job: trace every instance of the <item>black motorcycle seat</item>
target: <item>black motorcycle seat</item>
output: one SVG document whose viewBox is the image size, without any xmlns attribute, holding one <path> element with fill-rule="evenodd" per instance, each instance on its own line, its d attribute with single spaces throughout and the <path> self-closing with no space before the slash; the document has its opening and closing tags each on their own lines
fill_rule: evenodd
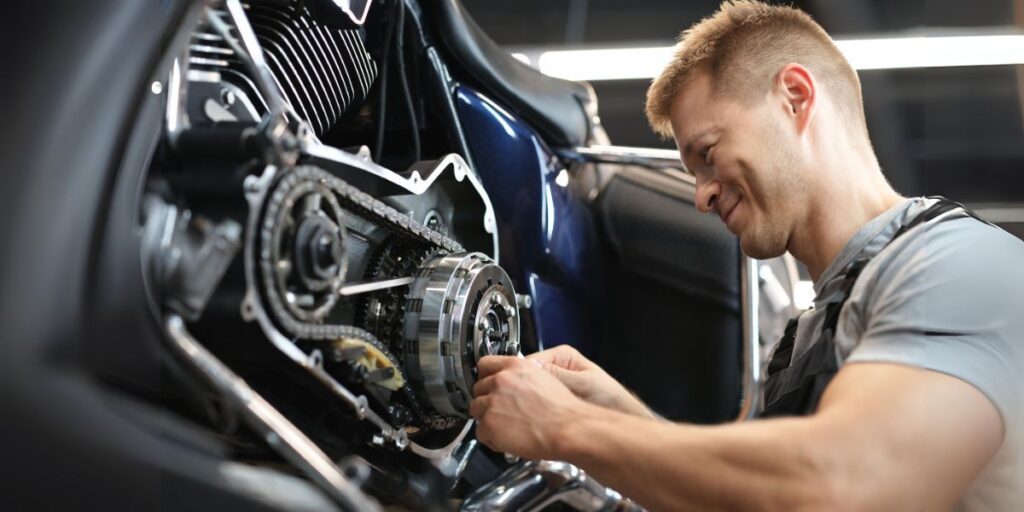
<svg viewBox="0 0 1024 512">
<path fill-rule="evenodd" d="M 548 143 L 561 148 L 586 145 L 590 128 L 590 112 L 596 111 L 596 104 L 591 87 L 587 84 L 550 77 L 516 59 L 486 35 L 458 0 L 434 0 L 423 3 L 436 25 L 438 38 L 457 68 L 463 71 L 487 93 L 515 112 L 534 127 Z"/>
</svg>

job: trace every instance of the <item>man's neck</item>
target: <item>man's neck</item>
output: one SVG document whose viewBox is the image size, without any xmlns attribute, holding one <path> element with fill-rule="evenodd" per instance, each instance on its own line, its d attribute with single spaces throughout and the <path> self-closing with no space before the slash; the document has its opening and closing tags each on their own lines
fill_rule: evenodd
<svg viewBox="0 0 1024 512">
<path fill-rule="evenodd" d="M 789 250 L 795 258 L 804 263 L 814 281 L 818 279 L 856 232 L 868 222 L 904 199 L 891 188 L 881 175 L 876 161 L 872 158 L 861 163 L 867 166 L 851 170 L 838 170 L 830 179 L 838 184 L 834 176 L 860 176 L 862 180 L 849 180 L 842 186 L 830 186 L 809 205 L 808 214 L 803 224 L 796 227 L 789 245 Z"/>
</svg>

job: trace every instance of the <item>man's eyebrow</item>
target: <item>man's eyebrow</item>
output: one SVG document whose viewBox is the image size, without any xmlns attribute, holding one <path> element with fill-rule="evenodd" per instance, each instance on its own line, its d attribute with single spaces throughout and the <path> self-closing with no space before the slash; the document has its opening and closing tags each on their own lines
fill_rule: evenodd
<svg viewBox="0 0 1024 512">
<path fill-rule="evenodd" d="M 684 155 L 692 153 L 693 147 L 699 139 L 703 138 L 710 133 L 716 130 L 716 127 L 712 127 L 690 137 L 685 144 L 683 150 Z"/>
</svg>

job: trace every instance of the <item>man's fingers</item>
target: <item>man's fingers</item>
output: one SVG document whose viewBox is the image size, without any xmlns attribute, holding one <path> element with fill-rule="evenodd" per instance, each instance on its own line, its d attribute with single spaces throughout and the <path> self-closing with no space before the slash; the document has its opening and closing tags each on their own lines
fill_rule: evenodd
<svg viewBox="0 0 1024 512">
<path fill-rule="evenodd" d="M 492 433 L 485 422 L 482 421 L 491 404 L 491 397 L 487 396 L 482 396 L 471 401 L 469 408 L 469 412 L 472 417 L 477 420 L 475 436 L 477 440 L 493 450 L 500 451 L 495 445 Z"/>
<path fill-rule="evenodd" d="M 475 399 L 471 401 L 469 408 L 469 413 L 473 418 L 480 419 L 486 411 L 488 407 L 489 403 L 489 397 L 484 396 L 484 397 L 475 398 Z"/>
<path fill-rule="evenodd" d="M 534 358 L 529 361 L 537 364 L 540 368 L 559 379 L 564 384 L 572 389 L 578 380 L 578 370 L 565 367 L 558 364 L 558 362 L 549 361 L 542 358 Z"/>
<path fill-rule="evenodd" d="M 571 359 L 568 354 L 574 350 L 567 345 L 559 345 L 549 349 L 526 355 L 527 359 L 544 361 L 553 363 Z"/>
<path fill-rule="evenodd" d="M 496 380 L 493 375 L 477 381 L 473 388 L 473 397 L 481 397 L 490 393 L 496 387 Z"/>
<path fill-rule="evenodd" d="M 567 374 L 572 372 L 556 364 L 551 362 L 534 359 L 530 361 L 535 363 L 542 369 L 560 379 Z"/>
<path fill-rule="evenodd" d="M 575 394 L 579 395 L 585 392 L 587 385 L 587 381 L 586 377 L 583 373 L 573 370 L 560 367 L 553 364 L 545 363 L 543 369 L 555 377 Z"/>
<path fill-rule="evenodd" d="M 573 370 L 581 370 L 585 369 L 588 362 L 577 350 L 568 345 L 560 345 L 550 349 L 528 355 L 527 359 L 544 362 L 558 367 Z"/>
<path fill-rule="evenodd" d="M 554 352 L 558 347 L 554 349 L 550 349 L 525 355 L 526 359 L 538 361 L 550 362 L 554 360 L 558 355 Z"/>
<path fill-rule="evenodd" d="M 478 379 L 483 379 L 518 362 L 519 358 L 515 356 L 486 356 L 477 361 Z"/>
</svg>

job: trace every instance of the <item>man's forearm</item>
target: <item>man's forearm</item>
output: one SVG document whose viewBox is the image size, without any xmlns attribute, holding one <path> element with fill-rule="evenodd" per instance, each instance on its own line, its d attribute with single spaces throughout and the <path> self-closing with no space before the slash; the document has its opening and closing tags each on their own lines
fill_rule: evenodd
<svg viewBox="0 0 1024 512">
<path fill-rule="evenodd" d="M 557 457 L 580 466 L 602 482 L 615 488 L 653 510 L 771 508 L 785 509 L 812 508 L 828 508 L 832 498 L 822 460 L 808 449 L 806 421 L 797 419 L 708 427 L 679 424 L 642 418 L 594 407 L 581 412 L 576 421 L 566 427 L 559 440 Z"/>
</svg>

